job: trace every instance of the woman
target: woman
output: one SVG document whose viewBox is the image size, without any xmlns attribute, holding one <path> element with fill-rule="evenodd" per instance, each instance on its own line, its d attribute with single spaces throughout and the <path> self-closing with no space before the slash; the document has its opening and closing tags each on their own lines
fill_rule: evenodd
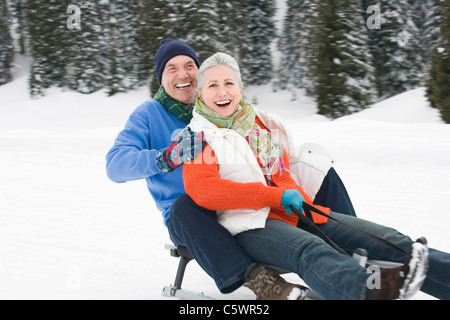
<svg viewBox="0 0 450 320">
<path fill-rule="evenodd" d="M 241 97 L 243 88 L 237 63 L 231 56 L 218 52 L 203 63 L 198 73 L 197 97 L 195 111 L 190 126 L 196 132 L 203 131 L 207 145 L 202 154 L 190 163 L 185 164 L 183 171 L 186 192 L 198 204 L 210 210 L 216 210 L 219 222 L 232 233 L 239 244 L 253 260 L 297 273 L 310 287 L 324 299 L 389 299 L 410 297 L 419 289 L 425 277 L 428 264 L 428 249 L 425 244 L 415 242 L 395 230 L 356 218 L 336 213 L 327 208 L 318 207 L 323 212 L 392 242 L 405 251 L 411 253 L 408 257 L 371 242 L 347 230 L 335 221 L 313 213 L 313 220 L 326 235 L 339 245 L 351 251 L 361 247 L 367 249 L 371 258 L 400 262 L 400 268 L 382 269 L 379 275 L 381 286 L 369 286 L 371 275 L 353 259 L 336 251 L 320 238 L 297 226 L 298 218 L 291 213 L 291 205 L 302 211 L 303 202 L 313 203 L 308 196 L 292 177 L 289 154 L 292 149 L 290 138 L 281 122 L 271 115 L 256 110 Z M 449 277 L 450 255 L 436 250 L 430 250 L 430 268 L 423 290 L 440 298 L 449 298 Z M 276 276 L 262 266 L 248 273 L 247 286 L 263 300 L 266 286 L 263 279 Z M 304 293 L 298 296 L 305 297 L 307 288 L 298 287 Z"/>
</svg>

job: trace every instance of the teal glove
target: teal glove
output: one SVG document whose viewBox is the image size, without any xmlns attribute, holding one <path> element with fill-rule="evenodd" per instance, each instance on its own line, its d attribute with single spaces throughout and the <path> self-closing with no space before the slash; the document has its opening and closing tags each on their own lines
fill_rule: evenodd
<svg viewBox="0 0 450 320">
<path fill-rule="evenodd" d="M 303 210 L 302 208 L 304 200 L 299 191 L 295 189 L 284 190 L 281 201 L 282 206 L 286 209 L 286 214 L 291 214 L 292 212 L 291 208 L 290 207 L 291 205 L 298 209 L 298 210 L 302 212 Z"/>
</svg>

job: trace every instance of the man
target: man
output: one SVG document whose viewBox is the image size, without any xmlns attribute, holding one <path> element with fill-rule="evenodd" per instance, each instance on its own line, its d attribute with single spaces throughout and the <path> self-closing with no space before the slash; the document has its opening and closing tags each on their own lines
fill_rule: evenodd
<svg viewBox="0 0 450 320">
<path fill-rule="evenodd" d="M 250 279 L 245 276 L 247 271 L 254 270 L 254 263 L 237 244 L 231 234 L 217 222 L 215 212 L 197 206 L 185 193 L 181 169 L 176 169 L 184 163 L 193 159 L 196 153 L 202 151 L 202 136 L 185 129 L 191 119 L 197 84 L 197 74 L 200 63 L 194 50 L 186 43 L 171 39 L 163 39 L 154 58 L 157 79 L 161 86 L 154 99 L 143 103 L 131 114 L 124 128 L 117 137 L 113 146 L 107 154 L 107 173 L 110 179 L 118 183 L 145 178 L 149 190 L 162 214 L 171 239 L 177 245 L 185 246 L 203 269 L 215 280 L 217 286 L 222 293 L 232 292 Z M 353 214 L 353 209 L 343 186 L 335 172 L 331 169 L 316 197 L 324 206 L 333 203 L 347 208 L 339 210 Z M 276 283 L 287 287 L 292 286 L 274 274 L 268 286 L 272 286 Z"/>
<path fill-rule="evenodd" d="M 184 129 L 192 118 L 192 104 L 195 100 L 196 76 L 200 63 L 193 49 L 188 45 L 180 41 L 164 38 L 154 58 L 157 78 L 162 87 L 153 99 L 142 104 L 130 116 L 123 131 L 120 132 L 113 146 L 106 156 L 107 164 L 107 173 L 111 180 L 119 183 L 139 179 L 145 179 L 149 190 L 162 214 L 172 240 L 177 245 L 186 246 L 199 264 L 215 281 L 220 291 L 224 293 L 232 292 L 245 281 L 245 273 L 253 261 L 248 258 L 231 236 L 215 219 L 215 214 L 197 206 L 185 193 L 181 168 L 176 170 L 182 163 L 192 159 L 196 150 L 192 146 L 196 140 L 201 142 L 201 137 Z M 176 141 L 172 138 L 181 132 Z M 198 151 L 202 151 L 201 145 Z"/>
</svg>

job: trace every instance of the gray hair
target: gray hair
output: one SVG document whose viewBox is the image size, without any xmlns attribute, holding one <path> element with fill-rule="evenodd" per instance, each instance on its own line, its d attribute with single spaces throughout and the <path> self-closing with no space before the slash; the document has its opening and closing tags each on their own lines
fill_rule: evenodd
<svg viewBox="0 0 450 320">
<path fill-rule="evenodd" d="M 228 66 L 232 68 L 234 72 L 239 85 L 241 88 L 243 87 L 241 78 L 241 74 L 239 66 L 236 60 L 231 56 L 225 53 L 217 52 L 202 63 L 199 69 L 197 76 L 197 88 L 200 92 L 203 85 L 204 77 L 204 73 L 208 68 L 216 66 L 223 65 Z"/>
</svg>

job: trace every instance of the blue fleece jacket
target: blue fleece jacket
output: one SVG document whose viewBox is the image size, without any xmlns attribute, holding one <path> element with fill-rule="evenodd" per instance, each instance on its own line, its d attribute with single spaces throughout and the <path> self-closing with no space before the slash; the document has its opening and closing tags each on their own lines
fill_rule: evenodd
<svg viewBox="0 0 450 320">
<path fill-rule="evenodd" d="M 170 173 L 162 173 L 156 162 L 156 155 L 157 151 L 168 146 L 171 142 L 187 124 L 168 111 L 157 100 L 150 100 L 139 106 L 130 116 L 124 128 L 118 135 L 113 146 L 106 156 L 106 166 L 108 177 L 115 182 L 120 183 L 141 179 L 145 179 L 149 190 L 156 203 L 157 207 L 163 214 L 164 222 L 169 218 L 169 209 L 173 202 L 181 195 L 185 193 L 181 166 Z"/>
</svg>

